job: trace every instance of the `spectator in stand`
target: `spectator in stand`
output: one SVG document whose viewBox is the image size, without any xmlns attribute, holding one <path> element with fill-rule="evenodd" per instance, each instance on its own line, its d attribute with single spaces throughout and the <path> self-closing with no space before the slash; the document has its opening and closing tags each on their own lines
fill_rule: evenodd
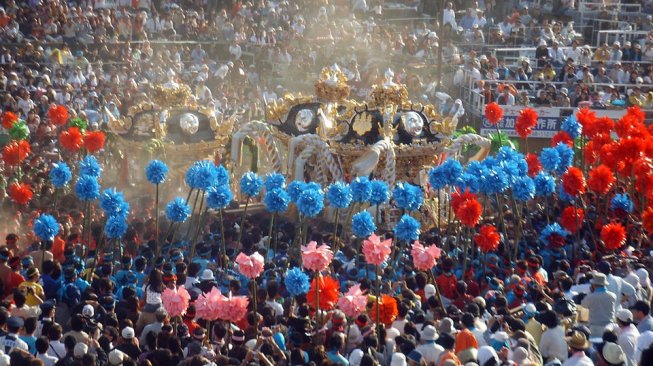
<svg viewBox="0 0 653 366">
<path fill-rule="evenodd" d="M 515 98 L 513 94 L 511 93 L 511 89 L 505 86 L 504 87 L 502 92 L 497 99 L 497 103 L 500 105 L 505 105 L 510 106 L 515 105 Z"/>
</svg>

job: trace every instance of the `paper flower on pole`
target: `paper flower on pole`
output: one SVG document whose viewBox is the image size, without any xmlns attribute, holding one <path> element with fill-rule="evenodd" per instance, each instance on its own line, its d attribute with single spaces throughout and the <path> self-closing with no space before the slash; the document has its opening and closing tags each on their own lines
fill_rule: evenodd
<svg viewBox="0 0 653 366">
<path fill-rule="evenodd" d="M 431 270 L 436 264 L 437 259 L 441 256 L 441 249 L 433 245 L 426 247 L 416 240 L 412 245 L 411 254 L 415 268 L 419 269 L 417 270 L 427 271 Z"/>
<path fill-rule="evenodd" d="M 315 217 L 323 210 L 324 206 L 324 195 L 320 189 L 306 189 L 300 194 L 298 199 L 296 205 L 299 211 L 303 216 L 310 217 Z"/>
<path fill-rule="evenodd" d="M 541 172 L 536 175 L 534 179 L 535 189 L 536 195 L 542 197 L 546 197 L 552 195 L 555 191 L 556 186 L 555 179 L 551 175 Z"/>
<path fill-rule="evenodd" d="M 292 202 L 296 204 L 302 192 L 305 190 L 306 184 L 305 182 L 295 180 L 289 184 L 287 190 Z"/>
<path fill-rule="evenodd" d="M 214 186 L 210 187 L 207 191 L 207 204 L 209 208 L 216 209 L 223 209 L 229 205 L 233 199 L 233 195 L 228 185 L 222 185 L 218 186 Z"/>
<path fill-rule="evenodd" d="M 238 265 L 239 271 L 249 279 L 255 279 L 263 272 L 264 268 L 264 258 L 257 252 L 256 252 L 249 256 L 248 256 L 242 252 L 236 257 L 235 261 Z"/>
<path fill-rule="evenodd" d="M 534 198 L 535 194 L 535 185 L 532 178 L 528 176 L 523 176 L 517 178 L 512 187 L 512 190 L 516 199 L 519 201 L 528 201 Z"/>
<path fill-rule="evenodd" d="M 263 186 L 263 182 L 261 178 L 257 174 L 253 172 L 247 172 L 241 177 L 240 184 L 242 193 L 250 197 L 254 197 L 258 195 L 260 191 Z"/>
<path fill-rule="evenodd" d="M 571 138 L 574 139 L 580 136 L 581 132 L 583 132 L 583 127 L 578 121 L 574 115 L 566 117 L 560 126 L 560 129 L 568 133 Z"/>
<path fill-rule="evenodd" d="M 551 172 L 555 171 L 560 163 L 560 156 L 558 151 L 555 148 L 551 147 L 549 148 L 544 148 L 540 154 L 539 159 L 544 170 Z"/>
<path fill-rule="evenodd" d="M 28 184 L 15 182 L 9 185 L 8 192 L 9 197 L 16 203 L 20 205 L 25 205 L 32 199 L 33 193 L 30 185 Z"/>
<path fill-rule="evenodd" d="M 2 115 L 2 119 L 1 121 L 2 127 L 6 129 L 6 130 L 10 130 L 13 126 L 19 119 L 17 115 L 14 113 L 10 111 L 5 111 Z"/>
<path fill-rule="evenodd" d="M 96 177 L 88 175 L 82 175 L 78 180 L 75 187 L 75 192 L 78 198 L 83 201 L 90 201 L 94 200 L 98 198 L 100 194 L 99 189 L 100 187 Z"/>
<path fill-rule="evenodd" d="M 463 172 L 463 168 L 461 164 L 456 160 L 448 159 L 440 165 L 433 168 L 429 172 L 429 182 L 433 189 L 441 189 L 448 185 L 453 185 L 457 180 Z"/>
<path fill-rule="evenodd" d="M 344 312 L 347 317 L 351 318 L 355 318 L 363 312 L 365 311 L 367 303 L 368 296 L 363 293 L 360 288 L 360 284 L 357 284 L 350 287 L 348 291 L 339 298 L 337 304 L 339 309 Z"/>
<path fill-rule="evenodd" d="M 362 211 L 352 216 L 352 231 L 356 237 L 360 238 L 364 238 L 370 236 L 377 228 L 373 218 L 371 214 L 367 211 Z"/>
<path fill-rule="evenodd" d="M 196 315 L 199 318 L 208 321 L 214 321 L 223 318 L 222 309 L 223 311 L 222 304 L 226 299 L 217 287 L 213 287 L 210 292 L 201 294 L 197 299 L 195 303 Z"/>
<path fill-rule="evenodd" d="M 419 209 L 423 203 L 423 194 L 422 189 L 418 186 L 413 185 L 408 183 L 399 182 L 393 191 L 393 196 L 396 204 L 398 208 L 404 209 L 409 211 L 413 211 Z"/>
<path fill-rule="evenodd" d="M 401 217 L 401 218 L 393 230 L 396 237 L 399 240 L 410 242 L 417 240 L 420 234 L 420 223 L 416 219 L 406 214 Z"/>
<path fill-rule="evenodd" d="M 479 229 L 479 233 L 474 236 L 474 240 L 479 248 L 483 253 L 487 253 L 495 251 L 498 249 L 500 241 L 500 235 L 494 225 L 485 224 Z"/>
<path fill-rule="evenodd" d="M 351 181 L 350 186 L 352 193 L 352 197 L 354 202 L 366 202 L 370 199 L 371 191 L 370 180 L 366 177 L 357 177 Z"/>
<path fill-rule="evenodd" d="M 79 170 L 81 175 L 85 175 L 94 177 L 99 178 L 102 171 L 102 167 L 94 156 L 88 155 L 79 162 Z"/>
<path fill-rule="evenodd" d="M 562 186 L 565 192 L 571 196 L 574 197 L 585 192 L 586 190 L 586 182 L 583 173 L 579 168 L 575 167 L 570 167 L 565 173 L 562 177 Z"/>
<path fill-rule="evenodd" d="M 616 250 L 624 246 L 626 242 L 626 229 L 619 223 L 611 223 L 603 226 L 601 230 L 600 236 L 606 249 L 611 250 Z"/>
<path fill-rule="evenodd" d="M 584 213 L 583 209 L 579 208 L 576 209 L 572 206 L 568 206 L 562 211 L 560 218 L 560 225 L 566 230 L 571 233 L 576 233 L 582 225 L 584 221 Z"/>
<path fill-rule="evenodd" d="M 66 107 L 62 105 L 54 105 L 49 108 L 47 114 L 50 121 L 55 125 L 60 126 L 64 125 L 68 121 L 69 115 L 68 111 Z"/>
<path fill-rule="evenodd" d="M 85 134 L 83 139 L 84 141 L 84 146 L 88 152 L 93 153 L 99 151 L 103 149 L 105 144 L 105 134 L 101 131 L 90 131 Z"/>
<path fill-rule="evenodd" d="M 634 210 L 634 205 L 633 201 L 629 198 L 627 194 L 622 193 L 620 194 L 616 194 L 611 200 L 611 211 L 622 211 L 626 213 L 630 213 Z"/>
<path fill-rule="evenodd" d="M 177 197 L 166 206 L 166 215 L 169 220 L 175 222 L 182 222 L 186 221 L 191 214 L 191 210 L 189 206 L 183 198 Z"/>
<path fill-rule="evenodd" d="M 398 304 L 396 299 L 388 295 L 385 294 L 381 296 L 379 307 L 379 317 L 378 321 L 386 326 L 390 326 L 394 320 L 396 320 L 398 313 Z M 376 318 L 376 312 L 375 309 L 372 313 L 373 318 Z"/>
<path fill-rule="evenodd" d="M 333 309 L 338 301 L 339 295 L 339 282 L 335 279 L 329 276 L 319 276 L 319 283 L 318 285 L 315 277 L 312 281 L 309 291 L 306 295 L 307 299 L 307 304 L 310 306 L 315 306 L 316 286 L 319 293 L 319 308 L 322 310 L 329 310 Z"/>
<path fill-rule="evenodd" d="M 390 195 L 387 183 L 383 181 L 379 180 L 372 180 L 370 183 L 371 192 L 369 201 L 371 205 L 380 205 L 386 203 L 389 199 Z"/>
<path fill-rule="evenodd" d="M 281 188 L 276 188 L 269 190 L 266 189 L 264 198 L 264 202 L 267 210 L 271 212 L 283 212 L 287 211 L 290 203 L 290 196 L 285 189 Z"/>
<path fill-rule="evenodd" d="M 287 291 L 293 297 L 305 294 L 309 291 L 310 287 L 309 278 L 307 274 L 303 272 L 300 268 L 294 267 L 287 271 L 284 283 Z"/>
<path fill-rule="evenodd" d="M 476 198 L 462 202 L 455 213 L 459 219 L 462 224 L 468 227 L 473 227 L 479 223 L 482 213 L 482 207 Z"/>
<path fill-rule="evenodd" d="M 331 262 L 333 258 L 333 253 L 328 245 L 323 244 L 318 247 L 317 243 L 315 241 L 311 241 L 305 246 L 301 246 L 302 254 L 302 260 L 304 268 L 314 271 L 318 272 L 323 270 L 327 268 Z"/>
<path fill-rule="evenodd" d="M 344 209 L 348 207 L 351 203 L 353 199 L 353 196 L 351 188 L 343 182 L 336 182 L 329 185 L 326 196 L 330 206 L 335 208 Z"/>
<path fill-rule="evenodd" d="M 553 223 L 546 226 L 540 235 L 540 240 L 544 243 L 552 247 L 558 248 L 563 247 L 565 243 L 565 239 L 568 234 L 568 232 L 561 227 L 558 223 Z"/>
<path fill-rule="evenodd" d="M 52 164 L 51 169 L 49 173 L 49 177 L 51 182 L 55 188 L 62 188 L 66 186 L 72 177 L 72 173 L 68 165 L 64 161 L 60 161 Z"/>
<path fill-rule="evenodd" d="M 34 219 L 33 228 L 35 234 L 40 240 L 45 241 L 53 241 L 55 237 L 59 231 L 59 224 L 53 216 L 46 214 L 41 214 L 38 218 Z"/>
<path fill-rule="evenodd" d="M 376 265 L 380 265 L 387 260 L 388 257 L 392 250 L 391 248 L 392 244 L 392 239 L 387 239 L 382 241 L 376 234 L 372 234 L 369 238 L 363 241 L 362 247 L 362 251 L 365 257 L 366 262 L 370 264 Z"/>
<path fill-rule="evenodd" d="M 83 145 L 83 136 L 80 130 L 76 127 L 72 127 L 67 130 L 60 133 L 59 137 L 59 141 L 62 147 L 67 150 L 73 152 L 78 152 Z"/>
<path fill-rule="evenodd" d="M 183 316 L 188 308 L 190 300 L 190 295 L 184 286 L 181 286 L 177 289 L 165 288 L 161 296 L 163 306 L 169 315 L 173 317 Z"/>
<path fill-rule="evenodd" d="M 217 179 L 217 170 L 213 162 L 206 160 L 201 160 L 195 162 L 187 171 L 185 177 L 186 184 L 192 189 L 198 189 L 205 191 L 216 183 Z"/>
<path fill-rule="evenodd" d="M 125 217 L 121 216 L 112 216 L 107 219 L 105 226 L 105 236 L 109 239 L 120 239 L 126 234 L 128 227 Z"/>
<path fill-rule="evenodd" d="M 29 154 L 31 152 L 31 148 L 29 142 L 23 140 L 19 141 L 13 141 L 3 147 L 2 152 L 2 156 L 3 160 L 7 166 L 16 166 L 20 164 Z"/>
<path fill-rule="evenodd" d="M 169 171 L 168 167 L 163 161 L 157 160 L 151 160 L 145 169 L 146 175 L 147 180 L 152 184 L 160 184 L 164 182 L 166 178 Z"/>
<path fill-rule="evenodd" d="M 234 296 L 230 293 L 228 297 L 224 297 L 223 300 L 218 303 L 220 319 L 227 321 L 238 322 L 246 316 L 249 300 L 247 296 Z"/>
<path fill-rule="evenodd" d="M 16 122 L 9 130 L 9 134 L 12 140 L 25 140 L 29 138 L 30 132 L 29 128 L 26 123 L 26 122 L 21 120 L 21 121 Z"/>
<path fill-rule="evenodd" d="M 484 114 L 486 118 L 491 125 L 497 125 L 497 124 L 503 117 L 503 110 L 497 103 L 493 102 L 487 104 L 484 111 Z"/>
<path fill-rule="evenodd" d="M 281 189 L 285 188 L 286 183 L 286 179 L 285 178 L 282 174 L 278 173 L 274 172 L 276 173 L 271 173 L 266 176 L 264 184 L 266 191 L 270 191 L 274 189 Z"/>
<path fill-rule="evenodd" d="M 538 116 L 537 112 L 533 109 L 527 107 L 520 111 L 515 124 L 515 129 L 518 135 L 523 138 L 527 138 L 533 132 L 533 128 L 537 125 Z"/>
</svg>

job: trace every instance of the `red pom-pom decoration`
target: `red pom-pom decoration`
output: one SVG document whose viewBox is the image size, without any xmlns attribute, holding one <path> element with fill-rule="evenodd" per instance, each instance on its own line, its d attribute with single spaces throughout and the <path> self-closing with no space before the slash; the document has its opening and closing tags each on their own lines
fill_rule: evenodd
<svg viewBox="0 0 653 366">
<path fill-rule="evenodd" d="M 530 108 L 526 108 L 521 110 L 519 115 L 516 120 L 515 129 L 518 135 L 523 138 L 527 138 L 533 132 L 533 128 L 537 125 L 538 114 L 534 109 Z"/>
<path fill-rule="evenodd" d="M 66 107 L 62 105 L 56 105 L 51 107 L 48 111 L 48 117 L 52 123 L 58 126 L 64 125 L 68 121 L 69 117 L 68 111 Z"/>
<path fill-rule="evenodd" d="M 18 121 L 18 116 L 14 113 L 10 111 L 5 111 L 2 115 L 2 119 L 1 121 L 2 127 L 8 130 L 12 128 L 14 124 Z"/>
<path fill-rule="evenodd" d="M 576 120 L 583 126 L 582 132 L 585 136 L 592 137 L 595 132 L 595 130 L 593 125 L 597 118 L 595 113 L 588 108 L 581 108 L 576 114 Z"/>
<path fill-rule="evenodd" d="M 83 138 L 84 146 L 88 152 L 93 153 L 98 151 L 104 148 L 105 140 L 105 136 L 103 132 L 99 131 L 86 132 Z"/>
<path fill-rule="evenodd" d="M 569 134 L 565 131 L 561 130 L 554 135 L 551 140 L 551 146 L 554 147 L 558 145 L 559 143 L 563 143 L 569 146 L 569 147 L 573 147 L 573 140 Z"/>
<path fill-rule="evenodd" d="M 84 143 L 83 135 L 77 127 L 72 127 L 67 130 L 60 133 L 59 140 L 62 147 L 67 150 L 74 152 L 78 152 Z"/>
<path fill-rule="evenodd" d="M 571 233 L 575 233 L 582 226 L 584 219 L 584 211 L 580 208 L 576 208 L 572 206 L 567 206 L 563 211 L 560 218 L 560 224 L 563 228 Z"/>
<path fill-rule="evenodd" d="M 564 191 L 571 196 L 576 196 L 586 191 L 586 183 L 585 178 L 582 172 L 579 168 L 573 166 L 568 168 L 567 172 L 564 173 L 562 177 L 562 183 Z"/>
<path fill-rule="evenodd" d="M 339 294 L 339 282 L 330 276 L 319 276 L 319 285 L 318 289 L 319 293 L 319 307 L 323 310 L 330 310 L 334 308 L 338 300 Z M 315 306 L 315 300 L 316 280 L 315 277 L 311 283 L 309 292 L 307 294 L 307 303 L 311 306 Z"/>
<path fill-rule="evenodd" d="M 30 144 L 24 140 L 19 141 L 14 141 L 10 143 L 3 148 L 3 152 L 2 157 L 6 165 L 11 166 L 15 166 L 20 164 L 27 156 L 31 151 Z"/>
<path fill-rule="evenodd" d="M 602 227 L 600 236 L 606 249 L 611 250 L 616 250 L 624 246 L 626 242 L 626 230 L 622 224 L 618 223 L 611 223 L 605 225 Z"/>
<path fill-rule="evenodd" d="M 478 234 L 476 234 L 474 238 L 475 242 L 482 252 L 486 253 L 495 251 L 499 248 L 500 236 L 495 226 L 488 224 L 481 226 Z"/>
<path fill-rule="evenodd" d="M 468 188 L 464 192 L 460 192 L 459 190 L 452 192 L 450 200 L 450 204 L 453 211 L 456 212 L 462 203 L 468 200 L 475 199 L 476 199 L 476 195 L 475 194 L 470 192 Z"/>
<path fill-rule="evenodd" d="M 600 165 L 590 171 L 589 176 L 587 183 L 590 189 L 597 194 L 604 195 L 609 192 L 613 185 L 615 181 L 615 177 L 611 169 L 604 165 Z"/>
<path fill-rule="evenodd" d="M 468 227 L 473 227 L 478 224 L 481 218 L 482 212 L 482 207 L 476 198 L 466 200 L 460 204 L 455 212 L 457 216 L 462 224 Z"/>
<path fill-rule="evenodd" d="M 540 161 L 538 155 L 532 153 L 528 153 L 525 157 L 528 167 L 528 175 L 532 178 L 536 176 L 542 169 L 542 166 Z"/>
<path fill-rule="evenodd" d="M 33 193 L 30 185 L 24 183 L 20 183 L 14 182 L 9 186 L 8 191 L 9 197 L 16 203 L 20 205 L 25 205 L 32 199 Z"/>
<path fill-rule="evenodd" d="M 488 103 L 485 108 L 485 116 L 488 121 L 493 125 L 496 125 L 503 117 L 503 110 L 497 103 L 493 102 L 492 103 Z"/>
</svg>

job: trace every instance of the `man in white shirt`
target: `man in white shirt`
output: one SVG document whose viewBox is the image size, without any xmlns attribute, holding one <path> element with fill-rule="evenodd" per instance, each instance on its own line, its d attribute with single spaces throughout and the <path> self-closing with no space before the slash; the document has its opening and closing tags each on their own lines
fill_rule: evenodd
<svg viewBox="0 0 653 366">
<path fill-rule="evenodd" d="M 448 2 L 446 7 L 443 11 L 443 24 L 450 24 L 452 28 L 452 29 L 456 29 L 457 25 L 455 17 L 455 11 L 454 11 L 452 2 Z"/>
<path fill-rule="evenodd" d="M 590 344 L 585 334 L 579 331 L 574 331 L 570 337 L 566 338 L 570 351 L 571 355 L 563 364 L 562 366 L 594 366 L 593 361 L 585 354 L 585 350 L 589 349 Z"/>
<path fill-rule="evenodd" d="M 566 60 L 566 56 L 564 52 L 561 48 L 558 47 L 558 41 L 553 39 L 552 43 L 552 47 L 548 49 L 549 57 L 551 59 L 551 63 L 556 67 L 560 67 L 564 64 Z"/>
<path fill-rule="evenodd" d="M 637 362 L 634 357 L 638 338 L 640 334 L 633 322 L 633 316 L 630 310 L 622 309 L 616 312 L 616 321 L 619 327 L 617 344 L 623 349 L 626 356 L 626 366 L 636 366 Z"/>
<path fill-rule="evenodd" d="M 598 271 L 606 275 L 608 282 L 607 290 L 615 294 L 617 298 L 615 305 L 615 311 L 621 308 L 621 304 L 625 296 L 628 298 L 636 298 L 636 292 L 634 288 L 628 283 L 624 281 L 621 277 L 615 276 L 611 273 L 611 267 L 610 263 L 606 261 L 598 262 L 597 268 L 597 272 Z"/>
<path fill-rule="evenodd" d="M 241 58 L 242 52 L 241 48 L 236 42 L 232 42 L 232 43 L 229 47 L 229 52 L 233 57 L 233 58 L 237 60 Z"/>
<path fill-rule="evenodd" d="M 52 356 L 47 353 L 49 348 L 50 348 L 48 338 L 46 337 L 41 337 L 36 339 L 35 343 L 35 347 L 37 351 L 36 358 L 42 360 L 45 366 L 54 366 L 59 359 L 59 358 Z"/>
<path fill-rule="evenodd" d="M 20 339 L 18 335 L 20 331 L 24 324 L 23 318 L 12 316 L 7 320 L 7 330 L 8 332 L 5 336 L 0 338 L 0 346 L 6 355 L 10 354 L 14 349 L 20 349 L 25 351 L 29 350 L 27 343 Z"/>
<path fill-rule="evenodd" d="M 444 351 L 443 347 L 434 342 L 438 339 L 438 335 L 434 326 L 428 325 L 422 330 L 420 339 L 421 343 L 416 349 L 421 353 L 425 360 L 428 365 L 436 364 Z"/>
</svg>

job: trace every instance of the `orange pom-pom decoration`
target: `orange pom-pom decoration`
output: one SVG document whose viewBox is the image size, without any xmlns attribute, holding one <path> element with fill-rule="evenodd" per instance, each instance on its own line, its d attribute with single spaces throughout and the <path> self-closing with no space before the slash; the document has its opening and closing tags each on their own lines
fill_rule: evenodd
<svg viewBox="0 0 653 366">
<path fill-rule="evenodd" d="M 338 300 L 339 294 L 339 282 L 330 276 L 319 276 L 319 285 L 318 289 L 319 293 L 319 307 L 323 310 L 329 310 L 334 308 Z M 316 278 L 315 277 L 311 283 L 309 292 L 307 294 L 307 301 L 310 307 L 315 305 Z"/>
<path fill-rule="evenodd" d="M 485 108 L 485 116 L 488 121 L 493 125 L 496 125 L 503 117 L 503 110 L 497 103 L 493 102 L 492 103 L 488 103 Z"/>
<path fill-rule="evenodd" d="M 398 307 L 397 300 L 393 297 L 385 294 L 381 296 L 379 303 L 379 316 L 378 321 L 386 326 L 390 326 L 392 323 L 397 318 L 398 314 Z M 370 318 L 376 319 L 376 304 L 374 304 L 370 312 Z"/>
<path fill-rule="evenodd" d="M 91 131 L 86 133 L 83 138 L 84 142 L 84 146 L 88 152 L 93 153 L 98 151 L 104 148 L 105 140 L 105 134 L 100 131 Z"/>
<path fill-rule="evenodd" d="M 585 136 L 592 137 L 595 132 L 594 126 L 593 125 L 597 118 L 595 113 L 588 108 L 581 108 L 576 114 L 576 120 L 583 126 L 582 132 Z"/>
<path fill-rule="evenodd" d="M 574 197 L 586 191 L 586 183 L 585 178 L 582 172 L 579 168 L 571 166 L 563 175 L 562 178 L 562 183 L 564 191 L 568 194 Z"/>
<path fill-rule="evenodd" d="M 645 231 L 649 233 L 649 234 L 653 234 L 653 207 L 649 207 L 643 212 L 642 217 L 642 225 Z"/>
<path fill-rule="evenodd" d="M 14 182 L 9 186 L 8 191 L 9 197 L 16 203 L 20 205 L 25 205 L 32 199 L 33 193 L 30 185 L 24 183 L 20 183 Z"/>
<path fill-rule="evenodd" d="M 500 236 L 495 226 L 488 224 L 481 226 L 478 234 L 476 234 L 474 238 L 475 242 L 482 252 L 486 253 L 498 250 L 500 240 Z"/>
<path fill-rule="evenodd" d="M 470 199 L 463 201 L 455 212 L 457 216 L 462 224 L 468 227 L 473 227 L 479 223 L 482 213 L 482 209 L 481 205 L 475 197 L 474 199 Z"/>
<path fill-rule="evenodd" d="M 51 107 L 48 111 L 48 117 L 52 123 L 58 126 L 64 125 L 68 121 L 69 117 L 68 111 L 66 107 L 62 105 L 56 105 Z"/>
<path fill-rule="evenodd" d="M 622 224 L 618 223 L 611 223 L 603 226 L 600 233 L 601 239 L 606 249 L 611 250 L 616 250 L 624 246 L 626 242 L 626 230 Z"/>
<path fill-rule="evenodd" d="M 5 111 L 2 115 L 2 119 L 1 121 L 2 127 L 8 130 L 12 128 L 14 124 L 18 121 L 18 116 L 14 113 L 10 111 Z"/>
<path fill-rule="evenodd" d="M 7 145 L 3 149 L 3 153 L 2 157 L 6 165 L 11 166 L 15 166 L 21 163 L 27 156 L 31 151 L 30 144 L 24 140 L 18 141 L 13 141 Z"/>
<path fill-rule="evenodd" d="M 60 133 L 59 139 L 61 146 L 65 149 L 73 152 L 77 152 L 82 147 L 84 142 L 82 133 L 80 131 L 77 127 L 72 127 L 67 130 Z"/>
<path fill-rule="evenodd" d="M 613 185 L 615 181 L 615 177 L 611 169 L 604 165 L 600 165 L 590 171 L 589 176 L 587 183 L 590 189 L 597 194 L 604 195 L 609 192 Z"/>
<path fill-rule="evenodd" d="M 523 138 L 527 138 L 533 132 L 533 128 L 537 125 L 538 114 L 534 109 L 530 108 L 526 108 L 521 110 L 519 115 L 516 120 L 515 129 L 518 135 Z"/>
<path fill-rule="evenodd" d="M 584 219 L 584 211 L 580 208 L 576 208 L 572 206 L 567 206 L 563 211 L 560 218 L 560 224 L 563 228 L 571 233 L 575 233 L 582 226 Z"/>
<path fill-rule="evenodd" d="M 551 146 L 554 147 L 558 145 L 559 143 L 563 143 L 569 146 L 569 147 L 573 147 L 573 140 L 569 134 L 565 131 L 561 130 L 554 135 L 551 140 Z"/>
<path fill-rule="evenodd" d="M 528 153 L 525 157 L 528 167 L 528 175 L 532 178 L 536 176 L 542 169 L 542 166 L 540 161 L 538 155 L 532 153 Z"/>
</svg>

